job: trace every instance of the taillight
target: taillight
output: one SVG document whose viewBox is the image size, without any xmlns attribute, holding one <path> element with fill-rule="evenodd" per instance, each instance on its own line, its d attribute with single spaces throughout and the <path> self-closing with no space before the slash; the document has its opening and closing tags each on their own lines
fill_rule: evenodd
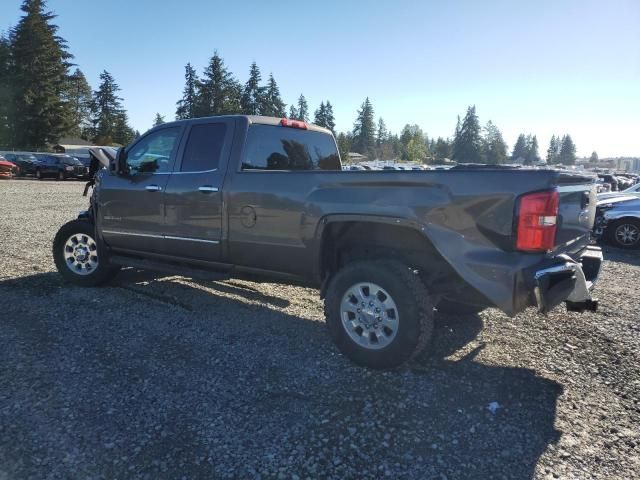
<svg viewBox="0 0 640 480">
<path fill-rule="evenodd" d="M 307 130 L 308 128 L 306 123 L 302 121 L 294 120 L 284 118 L 280 120 L 280 125 L 286 127 L 302 129 Z"/>
<path fill-rule="evenodd" d="M 552 250 L 555 245 L 556 229 L 559 201 L 558 191 L 552 190 L 551 191 L 539 192 L 528 194 L 521 197 L 519 206 L 518 219 L 516 248 L 523 251 L 534 252 L 547 251 Z"/>
</svg>

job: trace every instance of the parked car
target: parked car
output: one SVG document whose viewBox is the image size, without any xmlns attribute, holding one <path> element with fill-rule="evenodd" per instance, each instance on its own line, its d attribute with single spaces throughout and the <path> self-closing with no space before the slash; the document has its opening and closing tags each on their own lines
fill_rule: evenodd
<svg viewBox="0 0 640 480">
<path fill-rule="evenodd" d="M 32 153 L 26 152 L 9 152 L 2 154 L 5 158 L 13 163 L 17 166 L 17 176 L 34 175 L 35 173 L 35 169 L 38 162 L 36 158 Z"/>
<path fill-rule="evenodd" d="M 598 174 L 598 177 L 602 179 L 604 183 L 610 185 L 610 191 L 612 192 L 616 192 L 619 190 L 618 181 L 616 177 L 614 175 L 610 174 Z"/>
<path fill-rule="evenodd" d="M 629 249 L 635 249 L 640 248 L 640 198 L 637 196 L 618 196 L 597 201 L 596 217 L 594 227 L 594 236 L 598 239 L 620 248 Z"/>
<path fill-rule="evenodd" d="M 87 174 L 89 169 L 83 165 L 80 161 L 75 158 L 65 154 L 41 154 L 34 154 L 39 162 L 35 168 L 35 175 L 39 180 L 50 176 L 59 180 L 64 180 L 68 178 L 82 178 Z"/>
<path fill-rule="evenodd" d="M 427 346 L 433 329 L 434 311 L 477 312 L 492 305 L 512 316 L 530 306 L 546 313 L 564 301 L 572 311 L 596 310 L 597 304 L 589 294 L 603 262 L 600 247 L 590 245 L 597 197 L 592 177 L 555 171 L 469 167 L 444 171 L 342 171 L 336 142 L 329 130 L 294 120 L 235 115 L 170 122 L 154 128 L 118 153 L 107 169 L 98 169 L 88 211 L 61 227 L 53 242 L 53 255 L 58 271 L 67 281 L 87 287 L 106 283 L 124 266 L 190 275 L 206 273 L 220 277 L 250 277 L 317 287 L 324 301 L 328 331 L 340 350 L 356 363 L 375 368 L 392 368 L 410 359 Z"/>
<path fill-rule="evenodd" d="M 7 160 L 2 156 L 0 154 L 0 178 L 9 179 L 13 177 L 17 173 L 17 168 L 15 164 Z"/>
<path fill-rule="evenodd" d="M 640 198 L 640 184 L 636 184 L 626 189 L 618 192 L 599 193 L 597 197 L 599 201 L 611 198 L 622 197 L 627 196 L 636 197 Z"/>
</svg>

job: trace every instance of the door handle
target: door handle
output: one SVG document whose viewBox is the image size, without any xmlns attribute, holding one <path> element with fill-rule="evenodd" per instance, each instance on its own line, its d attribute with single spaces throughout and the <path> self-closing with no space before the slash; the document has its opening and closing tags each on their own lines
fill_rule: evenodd
<svg viewBox="0 0 640 480">
<path fill-rule="evenodd" d="M 145 189 L 146 191 L 153 192 L 161 191 L 162 189 L 160 186 L 156 185 L 149 185 L 145 187 Z"/>
<path fill-rule="evenodd" d="M 217 192 L 220 190 L 216 187 L 214 187 L 209 185 L 206 185 L 199 187 L 199 191 L 203 193 L 208 193 Z"/>
</svg>

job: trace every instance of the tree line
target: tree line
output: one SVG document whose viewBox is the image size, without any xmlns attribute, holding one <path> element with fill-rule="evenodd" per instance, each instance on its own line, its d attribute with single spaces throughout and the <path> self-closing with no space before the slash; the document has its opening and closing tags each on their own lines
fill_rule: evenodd
<svg viewBox="0 0 640 480">
<path fill-rule="evenodd" d="M 98 89 L 92 90 L 81 70 L 72 63 L 73 57 L 53 20 L 57 17 L 46 9 L 46 0 L 24 0 L 20 9 L 25 13 L 7 35 L 0 35 L 0 145 L 27 148 L 41 148 L 57 142 L 63 136 L 81 137 L 97 144 L 127 144 L 140 134 L 130 126 L 119 87 L 113 76 L 106 70 L 100 74 Z M 182 119 L 240 113 L 244 114 L 283 117 L 314 123 L 330 130 L 335 134 L 341 157 L 346 160 L 349 152 L 359 153 L 370 159 L 400 159 L 405 161 L 438 163 L 450 159 L 461 162 L 500 164 L 508 162 L 534 164 L 540 161 L 536 135 L 519 135 L 511 155 L 498 127 L 490 121 L 481 127 L 475 106 L 469 106 L 463 119 L 459 117 L 452 138 L 431 138 L 417 125 L 406 125 L 399 134 L 390 133 L 382 117 L 376 119 L 372 103 L 367 96 L 358 110 L 351 131 L 336 133 L 333 106 L 329 100 L 323 100 L 311 116 L 307 101 L 303 93 L 287 108 L 273 74 L 263 83 L 260 69 L 254 61 L 250 66 L 247 81 L 243 84 L 231 73 L 216 50 L 200 76 L 190 62 L 185 65 L 183 93 L 176 103 L 175 118 Z M 575 146 L 570 136 L 566 135 L 551 138 L 546 158 L 549 163 L 573 164 L 575 160 Z M 153 120 L 153 125 L 159 125 L 166 120 L 158 113 Z"/>
</svg>

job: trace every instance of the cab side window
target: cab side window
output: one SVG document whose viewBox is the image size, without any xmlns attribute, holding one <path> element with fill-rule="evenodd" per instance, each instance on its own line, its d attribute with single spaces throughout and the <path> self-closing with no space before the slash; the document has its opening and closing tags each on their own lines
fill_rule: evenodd
<svg viewBox="0 0 640 480">
<path fill-rule="evenodd" d="M 182 172 L 197 172 L 213 170 L 218 168 L 221 153 L 224 142 L 226 130 L 225 124 L 221 123 L 211 123 L 207 124 L 197 124 L 192 126 L 186 146 L 180 170 Z"/>
<path fill-rule="evenodd" d="M 178 127 L 171 127 L 154 132 L 146 136 L 132 146 L 127 152 L 127 159 L 126 161 L 130 174 L 145 173 L 166 173 L 170 171 L 172 155 L 175 148 L 176 148 L 181 129 Z"/>
</svg>

